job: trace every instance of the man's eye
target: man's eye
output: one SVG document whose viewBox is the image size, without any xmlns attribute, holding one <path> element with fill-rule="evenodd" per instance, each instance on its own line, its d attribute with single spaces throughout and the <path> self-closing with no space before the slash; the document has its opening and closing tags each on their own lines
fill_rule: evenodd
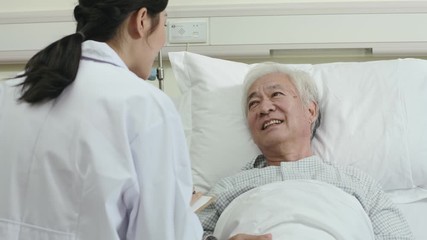
<svg viewBox="0 0 427 240">
<path fill-rule="evenodd" d="M 274 92 L 272 95 L 273 97 L 278 96 L 282 96 L 285 94 L 281 92 Z"/>
<path fill-rule="evenodd" d="M 248 109 L 250 109 L 256 106 L 258 102 L 254 101 L 250 102 L 248 104 Z"/>
</svg>

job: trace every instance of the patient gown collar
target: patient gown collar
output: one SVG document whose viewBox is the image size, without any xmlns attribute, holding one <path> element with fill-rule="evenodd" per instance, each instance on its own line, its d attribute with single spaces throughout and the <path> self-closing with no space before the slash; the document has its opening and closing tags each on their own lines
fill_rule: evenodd
<svg viewBox="0 0 427 240">
<path fill-rule="evenodd" d="M 259 154 L 254 160 L 247 165 L 244 169 L 259 168 L 263 168 L 268 166 L 267 163 L 265 156 L 263 154 Z M 319 162 L 323 162 L 323 160 L 319 157 L 315 155 L 312 155 L 312 156 L 301 159 L 297 161 L 287 162 L 281 162 L 280 166 L 287 166 L 294 165 L 298 165 L 302 163 L 314 162 L 318 161 Z"/>
</svg>

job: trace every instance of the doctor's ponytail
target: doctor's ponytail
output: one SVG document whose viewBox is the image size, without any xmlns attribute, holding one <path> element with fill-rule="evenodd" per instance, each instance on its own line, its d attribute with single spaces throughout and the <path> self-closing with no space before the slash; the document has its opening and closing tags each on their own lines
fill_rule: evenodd
<svg viewBox="0 0 427 240">
<path fill-rule="evenodd" d="M 18 85 L 22 87 L 22 94 L 18 100 L 27 102 L 31 104 L 36 104 L 55 99 L 61 94 L 66 87 L 73 83 L 77 74 L 82 53 L 82 43 L 86 40 L 92 40 L 102 42 L 107 42 L 119 34 L 121 25 L 131 13 L 142 8 L 146 8 L 148 14 L 153 20 L 153 31 L 159 23 L 159 13 L 165 10 L 169 0 L 79 0 L 79 4 L 74 9 L 74 16 L 77 22 L 77 26 L 76 33 L 67 36 L 51 44 L 32 57 L 25 66 L 25 72 L 15 78 L 25 77 L 25 81 Z"/>
<path fill-rule="evenodd" d="M 25 66 L 25 72 L 17 77 L 26 77 L 25 81 L 20 84 L 23 92 L 19 100 L 34 104 L 53 99 L 59 96 L 66 87 L 73 82 L 76 76 L 81 55 L 81 45 L 84 40 L 84 34 L 76 33 L 65 37 L 51 44 L 32 57 Z"/>
</svg>

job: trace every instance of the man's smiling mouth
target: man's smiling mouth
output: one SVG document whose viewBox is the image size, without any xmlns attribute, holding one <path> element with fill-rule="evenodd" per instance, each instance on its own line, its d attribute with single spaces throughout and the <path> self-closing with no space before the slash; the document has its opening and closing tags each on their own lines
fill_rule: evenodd
<svg viewBox="0 0 427 240">
<path fill-rule="evenodd" d="M 270 126 L 283 123 L 283 120 L 273 119 L 271 120 L 270 120 L 264 123 L 262 127 L 262 130 L 264 130 L 268 128 Z"/>
</svg>

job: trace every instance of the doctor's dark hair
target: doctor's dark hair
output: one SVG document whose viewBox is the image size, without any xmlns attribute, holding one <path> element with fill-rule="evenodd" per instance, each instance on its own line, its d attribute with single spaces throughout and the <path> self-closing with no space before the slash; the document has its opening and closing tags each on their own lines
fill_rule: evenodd
<svg viewBox="0 0 427 240">
<path fill-rule="evenodd" d="M 26 64 L 24 73 L 15 78 L 26 77 L 26 79 L 18 86 L 22 86 L 22 94 L 19 100 L 27 102 L 31 104 L 35 104 L 54 99 L 58 97 L 66 87 L 74 81 L 76 77 L 82 53 L 82 43 L 86 40 L 93 40 L 103 42 L 110 40 L 117 36 L 121 29 L 122 24 L 133 12 L 146 7 L 148 15 L 153 19 L 153 26 L 149 33 L 152 33 L 157 27 L 160 21 L 159 14 L 166 9 L 169 0 L 79 0 L 79 4 L 74 9 L 74 16 L 77 22 L 76 33 L 64 37 L 58 41 L 54 42 L 34 55 Z"/>
</svg>

